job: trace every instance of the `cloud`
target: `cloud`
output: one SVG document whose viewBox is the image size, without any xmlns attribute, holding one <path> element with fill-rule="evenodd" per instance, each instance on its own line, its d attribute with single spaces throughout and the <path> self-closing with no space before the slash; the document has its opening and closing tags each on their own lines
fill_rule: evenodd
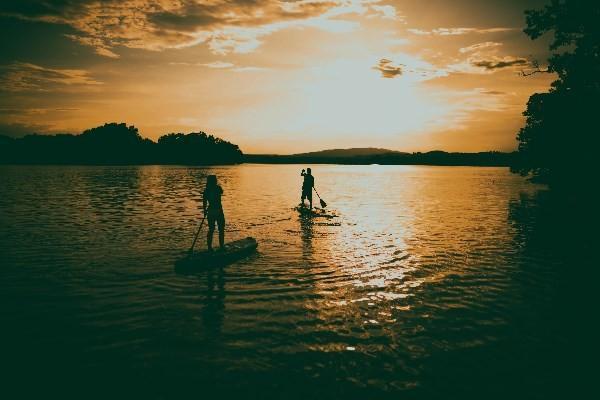
<svg viewBox="0 0 600 400">
<path fill-rule="evenodd" d="M 349 29 L 348 21 L 342 21 L 340 17 L 355 14 L 367 14 L 389 19 L 397 19 L 395 7 L 381 4 L 379 0 L 300 0 L 292 2 L 281 0 L 208 0 L 200 2 L 196 0 L 72 0 L 48 1 L 22 0 L 13 4 L 0 6 L 0 15 L 19 18 L 27 20 L 69 25 L 78 32 L 67 36 L 84 45 L 93 47 L 98 55 L 114 58 L 119 57 L 115 49 L 119 46 L 158 51 L 166 49 L 188 47 L 205 42 L 215 54 L 249 53 L 261 45 L 261 37 L 286 28 L 297 26 L 331 27 Z"/>
<path fill-rule="evenodd" d="M 457 28 L 438 28 L 431 30 L 412 29 L 408 29 L 409 32 L 416 35 L 427 36 L 431 35 L 438 36 L 451 36 L 471 34 L 483 34 L 503 32 L 517 30 L 517 28 L 495 27 L 497 28 L 469 28 L 459 27 Z"/>
<path fill-rule="evenodd" d="M 384 39 L 384 43 L 389 46 L 396 46 L 405 45 L 411 42 L 409 40 L 405 38 L 388 37 Z"/>
<path fill-rule="evenodd" d="M 27 116 L 44 114 L 49 110 L 45 108 L 0 108 L 0 116 L 6 115 L 10 116 L 19 115 L 27 115 Z"/>
<path fill-rule="evenodd" d="M 526 58 L 510 56 L 503 56 L 475 54 L 476 55 L 469 57 L 465 60 L 448 65 L 442 68 L 447 72 L 452 73 L 481 74 L 489 74 L 507 69 L 509 70 L 530 65 L 530 62 Z"/>
<path fill-rule="evenodd" d="M 392 61 L 388 59 L 384 58 L 377 62 L 379 63 L 372 68 L 381 72 L 383 78 L 394 78 L 403 74 L 402 64 L 394 65 Z"/>
<path fill-rule="evenodd" d="M 35 64 L 19 62 L 17 62 L 1 67 L 0 68 L 0 83 L 2 90 L 15 92 L 22 91 L 47 91 L 67 86 L 81 86 L 100 85 L 102 83 L 91 78 L 88 71 L 77 69 L 55 69 L 43 67 Z"/>
<path fill-rule="evenodd" d="M 483 94 L 495 96 L 500 96 L 509 95 L 510 93 L 502 91 L 492 90 L 481 90 L 480 93 Z"/>
<path fill-rule="evenodd" d="M 232 63 L 220 61 L 215 61 L 215 62 L 199 64 L 199 65 L 204 66 L 209 68 L 218 69 L 230 68 L 234 67 L 234 64 Z"/>
<path fill-rule="evenodd" d="M 15 138 L 24 136 L 29 134 L 38 133 L 45 133 L 49 129 L 49 125 L 29 124 L 14 122 L 0 122 L 0 135 L 3 135 Z"/>
<path fill-rule="evenodd" d="M 461 53 L 467 53 L 478 52 L 484 50 L 488 50 L 502 46 L 502 43 L 497 42 L 493 42 L 487 41 L 488 42 L 479 43 L 471 45 L 467 47 L 460 48 L 459 51 Z"/>
<path fill-rule="evenodd" d="M 75 35 L 71 34 L 67 34 L 66 37 L 79 43 L 83 45 L 93 47 L 96 54 L 106 57 L 116 59 L 121 57 L 112 51 L 105 45 L 103 40 L 98 38 L 88 37 Z"/>
<path fill-rule="evenodd" d="M 419 57 L 413 56 L 404 52 L 396 52 L 398 53 L 388 54 L 384 57 L 380 58 L 376 65 L 370 68 L 380 72 L 383 78 L 394 78 L 402 76 L 402 81 L 411 83 L 422 82 L 448 75 L 448 71 L 442 68 L 435 66 Z"/>
<path fill-rule="evenodd" d="M 395 7 L 390 5 L 379 5 L 375 4 L 370 7 L 376 12 L 373 16 L 379 16 L 383 19 L 396 20 L 402 18 L 397 15 L 397 11 Z"/>
<path fill-rule="evenodd" d="M 235 72 L 253 72 L 268 71 L 269 69 L 270 68 L 251 66 L 245 66 L 241 67 L 238 67 L 230 69 Z"/>
<path fill-rule="evenodd" d="M 458 49 L 459 57 L 452 59 L 451 64 L 445 66 L 444 68 L 450 73 L 485 74 L 490 74 L 505 69 L 510 69 L 516 67 L 529 65 L 530 63 L 525 57 L 501 54 L 502 43 L 490 41 L 477 43 Z"/>
<path fill-rule="evenodd" d="M 269 68 L 254 66 L 240 66 L 229 62 L 219 61 L 215 61 L 208 63 L 199 63 L 177 62 L 170 62 L 169 65 L 178 66 L 187 66 L 202 67 L 214 69 L 225 70 L 237 72 L 244 72 L 265 71 Z"/>
<path fill-rule="evenodd" d="M 519 58 L 507 56 L 508 57 L 499 58 L 495 57 L 491 59 L 485 60 L 472 60 L 471 64 L 477 67 L 483 68 L 487 70 L 494 70 L 506 68 L 516 66 L 521 66 L 528 65 L 529 61 L 524 58 Z"/>
</svg>

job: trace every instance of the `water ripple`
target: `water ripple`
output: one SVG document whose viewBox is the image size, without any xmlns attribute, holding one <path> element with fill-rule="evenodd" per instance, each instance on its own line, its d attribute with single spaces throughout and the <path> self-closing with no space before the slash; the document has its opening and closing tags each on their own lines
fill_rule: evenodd
<svg viewBox="0 0 600 400">
<path fill-rule="evenodd" d="M 332 396 L 369 390 L 376 394 L 391 394 L 399 391 L 432 394 L 445 384 L 434 377 L 446 363 L 445 355 L 461 355 L 477 364 L 481 350 L 499 357 L 506 351 L 516 356 L 523 341 L 543 340 L 535 333 L 515 334 L 514 318 L 536 318 L 536 305 L 553 294 L 557 277 L 550 260 L 525 254 L 518 227 L 507 218 L 510 203 L 534 187 L 504 169 L 396 167 L 315 166 L 318 188 L 329 204 L 326 217 L 304 218 L 291 208 L 299 199 L 298 166 L 245 165 L 214 168 L 163 167 L 0 167 L 0 244 L 3 289 L 1 314 L 10 342 L 28 346 L 27 352 L 53 357 L 60 352 L 82 368 L 109 370 L 113 366 L 176 382 L 191 374 L 224 390 L 289 391 L 278 377 L 282 370 L 312 388 L 321 386 Z M 259 254 L 222 269 L 208 269 L 189 276 L 175 275 L 173 265 L 188 249 L 200 219 L 200 195 L 206 174 L 217 174 L 223 186 L 228 241 L 251 235 L 259 241 Z M 541 298 L 527 307 L 525 289 L 535 291 Z M 476 367 L 461 363 L 463 371 L 477 371 Z M 508 340 L 517 341 L 513 351 L 505 345 Z M 257 371 L 272 379 L 258 378 Z M 237 381 L 232 387 L 222 382 Z"/>
</svg>

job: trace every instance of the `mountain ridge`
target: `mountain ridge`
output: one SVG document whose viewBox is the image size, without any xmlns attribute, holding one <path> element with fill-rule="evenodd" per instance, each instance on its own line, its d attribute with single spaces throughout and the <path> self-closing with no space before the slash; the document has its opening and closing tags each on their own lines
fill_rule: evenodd
<svg viewBox="0 0 600 400">
<path fill-rule="evenodd" d="M 389 149 L 373 147 L 354 147 L 350 148 L 344 148 L 326 149 L 317 151 L 291 154 L 288 156 L 297 157 L 351 157 L 372 156 L 386 154 L 405 154 L 407 153 Z"/>
</svg>

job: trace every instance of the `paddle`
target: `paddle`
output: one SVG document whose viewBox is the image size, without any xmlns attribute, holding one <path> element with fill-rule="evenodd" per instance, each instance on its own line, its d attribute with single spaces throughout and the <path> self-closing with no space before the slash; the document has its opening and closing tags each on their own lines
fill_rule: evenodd
<svg viewBox="0 0 600 400">
<path fill-rule="evenodd" d="M 320 196 L 317 191 L 316 188 L 313 187 L 313 188 L 315 191 L 315 192 L 319 198 L 321 207 L 324 208 L 326 208 L 327 204 Z"/>
<path fill-rule="evenodd" d="M 197 239 L 201 229 L 206 218 L 206 214 L 205 214 L 198 229 L 196 233 L 191 247 L 189 251 L 190 256 L 193 252 L 193 249 L 195 245 Z"/>
</svg>

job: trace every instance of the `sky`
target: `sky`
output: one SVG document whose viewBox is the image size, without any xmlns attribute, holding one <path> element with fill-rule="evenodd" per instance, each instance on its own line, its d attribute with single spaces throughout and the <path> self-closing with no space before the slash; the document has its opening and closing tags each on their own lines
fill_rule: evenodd
<svg viewBox="0 0 600 400">
<path fill-rule="evenodd" d="M 138 127 L 142 136 L 155 140 L 167 132 L 208 132 L 239 145 L 245 153 L 298 153 L 332 148 L 377 147 L 403 151 L 511 151 L 517 147 L 516 134 L 524 122 L 522 114 L 530 94 L 547 91 L 554 76 L 547 74 L 520 75 L 532 69 L 532 60 L 547 60 L 548 37 L 532 41 L 522 31 L 525 26 L 524 10 L 543 7 L 545 0 L 162 0 L 3 0 L 0 6 L 0 133 L 15 137 L 30 133 L 76 133 L 109 122 L 123 122 Z"/>
</svg>

